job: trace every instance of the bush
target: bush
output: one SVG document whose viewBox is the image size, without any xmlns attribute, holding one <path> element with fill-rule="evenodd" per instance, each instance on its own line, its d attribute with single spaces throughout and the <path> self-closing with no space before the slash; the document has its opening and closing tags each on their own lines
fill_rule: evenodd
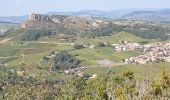
<svg viewBox="0 0 170 100">
<path fill-rule="evenodd" d="M 75 49 L 79 49 L 86 48 L 81 44 L 75 44 L 74 47 Z"/>
<path fill-rule="evenodd" d="M 38 29 L 34 29 L 32 30 L 25 30 L 21 38 L 22 41 L 33 41 L 37 40 L 41 37 L 49 37 L 55 34 L 57 34 L 48 30 Z"/>
<path fill-rule="evenodd" d="M 104 43 L 100 42 L 96 45 L 99 47 L 105 47 L 106 45 Z"/>
<path fill-rule="evenodd" d="M 61 52 L 57 54 L 56 55 L 53 60 L 54 63 L 52 67 L 53 71 L 57 71 L 55 70 L 62 71 L 67 69 L 71 69 L 79 67 L 80 61 L 80 60 L 74 58 L 69 54 L 67 52 L 63 51 L 64 52 Z"/>
</svg>

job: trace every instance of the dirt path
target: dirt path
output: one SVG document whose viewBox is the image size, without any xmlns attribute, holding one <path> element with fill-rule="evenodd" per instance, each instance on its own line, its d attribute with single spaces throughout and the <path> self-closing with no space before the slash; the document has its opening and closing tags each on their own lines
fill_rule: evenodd
<svg viewBox="0 0 170 100">
<path fill-rule="evenodd" d="M 111 61 L 107 59 L 103 59 L 101 60 L 97 60 L 97 63 L 103 67 L 111 67 L 123 65 L 126 65 L 126 63 L 118 63 Z"/>
<path fill-rule="evenodd" d="M 13 38 L 6 38 L 8 39 L 4 39 L 0 41 L 0 44 L 9 43 L 9 41 Z"/>
</svg>

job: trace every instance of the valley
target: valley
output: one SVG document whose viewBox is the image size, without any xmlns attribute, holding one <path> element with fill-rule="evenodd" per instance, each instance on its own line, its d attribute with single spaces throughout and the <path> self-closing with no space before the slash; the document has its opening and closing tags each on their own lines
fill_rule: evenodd
<svg viewBox="0 0 170 100">
<path fill-rule="evenodd" d="M 32 14 L 27 22 L 21 25 L 21 29 L 16 27 L 12 30 L 6 33 L 8 35 L 4 35 L 0 45 L 1 49 L 0 60 L 1 58 L 1 65 L 5 65 L 23 74 L 22 68 L 27 69 L 26 73 L 35 77 L 45 77 L 49 70 L 52 62 L 48 62 L 42 59 L 47 56 L 52 52 L 57 52 L 68 51 L 66 52 L 81 61 L 80 65 L 85 67 L 88 66 L 92 66 L 87 68 L 84 72 L 91 75 L 98 73 L 100 75 L 104 74 L 106 70 L 113 70 L 114 68 L 119 69 L 120 67 L 133 66 L 135 65 L 131 64 L 124 63 L 124 60 L 132 57 L 136 57 L 143 54 L 143 51 L 139 50 L 116 51 L 113 45 L 118 44 L 122 41 L 127 41 L 130 43 L 139 43 L 137 44 L 145 43 L 150 44 L 156 42 L 160 42 L 162 38 L 158 39 L 150 39 L 141 37 L 131 33 L 126 32 L 126 27 L 136 28 L 135 24 L 136 25 L 144 27 L 146 26 L 142 26 L 146 22 L 130 21 L 132 22 L 124 21 L 102 21 L 95 19 L 94 20 L 87 17 L 82 17 L 83 19 L 89 21 L 92 23 L 96 22 L 96 21 L 104 23 L 108 23 L 112 22 L 112 25 L 117 27 L 117 30 L 110 29 L 109 31 L 114 33 L 110 35 L 110 33 L 102 36 L 99 36 L 89 37 L 88 34 L 85 36 L 81 36 L 77 35 L 78 33 L 74 33 L 71 35 L 64 31 L 65 34 L 63 34 L 62 28 L 64 24 L 58 20 L 64 21 L 61 16 L 56 16 L 55 20 L 58 25 L 56 27 L 59 29 L 55 31 L 52 27 L 53 32 L 51 36 L 47 34 L 46 36 L 40 36 L 37 40 L 25 41 L 22 42 L 21 32 L 26 32 L 25 35 L 32 31 L 29 26 L 34 30 L 36 30 L 32 32 L 41 32 L 41 24 L 45 22 L 49 21 L 48 23 L 52 25 L 53 24 L 50 20 L 50 17 L 44 15 L 40 15 Z M 89 29 L 87 28 L 81 29 L 81 33 L 79 28 L 87 26 L 83 26 L 79 27 L 75 26 L 82 21 L 78 22 L 72 21 L 77 24 L 70 26 L 73 26 L 69 28 L 68 27 L 69 31 L 77 27 L 77 29 L 80 33 L 78 34 L 86 34 L 82 31 L 88 31 L 85 29 Z M 155 23 L 156 24 L 147 24 L 151 27 L 160 27 L 160 25 Z M 75 45 L 81 45 L 84 47 L 76 50 Z M 96 69 L 95 73 L 88 73 L 92 69 Z M 72 18 L 68 20 L 72 20 L 77 18 L 80 19 L 81 17 L 70 17 Z M 158 64 L 152 63 L 154 64 L 149 64 L 149 66 L 155 66 Z M 47 32 L 52 33 L 50 31 L 42 30 L 43 33 Z M 98 69 L 106 69 L 102 72 L 98 71 Z M 169 64 L 166 62 L 161 62 L 166 65 L 164 67 Z M 49 25 L 44 25 L 43 28 L 46 29 L 45 27 Z M 66 24 L 71 24 L 71 22 L 67 23 L 65 22 L 66 27 Z M 130 22 L 132 26 L 128 26 Z M 97 29 L 101 29 L 99 25 Z M 165 27 L 169 27 L 165 24 L 164 25 Z M 125 27 L 124 30 L 120 27 Z M 123 24 L 125 26 L 119 26 Z M 47 27 L 48 30 L 51 27 Z M 138 66 L 143 66 L 139 64 Z M 35 68 L 32 66 L 37 66 Z M 67 74 L 63 76 L 68 76 Z M 29 34 L 28 36 L 25 38 L 28 38 Z M 89 32 L 91 29 L 88 30 Z M 79 20 L 74 20 L 77 21 Z"/>
<path fill-rule="evenodd" d="M 170 50 L 169 46 L 170 36 L 169 38 L 170 29 L 169 25 L 166 23 L 149 22 L 137 20 L 127 20 L 98 18 L 81 16 L 49 15 L 35 14 L 31 14 L 29 18 L 24 23 L 18 24 L 9 24 L 3 23 L 0 25 L 0 29 L 7 29 L 0 36 L 0 77 L 9 83 L 4 85 L 10 96 L 6 96 L 6 98 L 13 98 L 14 92 L 10 87 L 14 88 L 20 93 L 27 90 L 30 86 L 34 94 L 40 95 L 44 95 L 44 91 L 49 91 L 53 90 L 54 94 L 61 90 L 62 94 L 54 97 L 61 98 L 67 95 L 71 96 L 65 98 L 72 98 L 72 95 L 76 96 L 72 90 L 71 92 L 72 87 L 76 89 L 84 85 L 89 88 L 83 88 L 83 91 L 89 92 L 100 91 L 95 89 L 89 90 L 87 89 L 96 87 L 100 88 L 110 85 L 115 89 L 118 88 L 110 83 L 119 85 L 119 81 L 126 86 L 128 84 L 135 84 L 135 88 L 139 91 L 143 91 L 145 90 L 140 90 L 137 84 L 144 84 L 144 88 L 151 84 L 153 80 L 159 80 L 160 76 L 161 70 L 165 69 L 167 74 L 170 72 L 169 61 L 170 55 L 169 50 Z M 98 96 L 93 96 L 98 99 L 105 98 L 105 96 Z M 100 90 L 104 93 L 105 90 L 111 93 L 108 87 L 107 89 Z M 24 98 L 21 94 L 19 98 Z M 155 94 L 148 94 L 150 95 L 155 96 Z M 148 79 L 148 83 L 144 82 Z M 78 92 L 82 92 L 81 90 L 77 90 Z M 80 85 L 75 88 L 76 85 Z M 57 89 L 50 89 L 55 88 Z"/>
</svg>

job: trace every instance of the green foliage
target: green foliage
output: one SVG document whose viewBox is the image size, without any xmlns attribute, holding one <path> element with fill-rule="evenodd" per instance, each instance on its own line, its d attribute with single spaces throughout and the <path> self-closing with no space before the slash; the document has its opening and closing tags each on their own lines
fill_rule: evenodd
<svg viewBox="0 0 170 100">
<path fill-rule="evenodd" d="M 109 22 L 109 24 L 102 26 L 101 26 L 97 28 L 95 28 L 89 31 L 84 32 L 86 33 L 81 34 L 81 37 L 87 37 L 92 38 L 104 36 L 110 36 L 114 33 L 120 32 L 122 27 L 121 25 L 117 25 L 112 23 L 113 22 Z"/>
<path fill-rule="evenodd" d="M 148 41 L 141 41 L 140 43 L 141 45 L 148 44 L 150 42 Z"/>
<path fill-rule="evenodd" d="M 105 47 L 106 45 L 104 43 L 100 42 L 98 42 L 97 46 L 100 47 Z"/>
<path fill-rule="evenodd" d="M 79 49 L 86 48 L 81 44 L 75 44 L 74 47 L 74 49 Z"/>
<path fill-rule="evenodd" d="M 164 28 L 160 26 L 151 26 L 153 25 L 149 26 L 148 25 L 144 26 L 138 26 L 140 27 L 136 29 L 135 26 L 131 28 L 125 28 L 124 31 L 130 33 L 131 33 L 137 36 L 147 39 L 154 39 L 167 40 L 169 37 L 168 32 L 169 34 L 170 30 L 168 28 Z M 146 28 L 146 30 L 141 30 L 141 28 Z"/>
<path fill-rule="evenodd" d="M 168 88 L 166 87 L 170 86 L 170 79 L 168 75 L 168 72 L 166 70 L 162 70 L 161 75 L 161 81 L 160 81 L 163 86 L 163 88 Z"/>
<path fill-rule="evenodd" d="M 1 78 L 0 80 L 0 99 L 2 99 L 4 94 L 3 84 Z"/>
<path fill-rule="evenodd" d="M 154 81 L 153 81 L 151 85 L 151 93 L 155 96 L 162 95 L 162 92 L 161 87 L 159 83 L 160 82 Z"/>
<path fill-rule="evenodd" d="M 58 70 L 62 71 L 67 69 L 71 69 L 79 67 L 80 61 L 81 60 L 78 60 L 71 56 L 71 55 L 64 51 L 65 52 L 61 52 L 57 54 L 55 55 L 57 56 L 55 56 L 53 61 L 54 63 L 52 67 L 52 68 L 54 71 Z"/>
<path fill-rule="evenodd" d="M 138 23 L 133 23 L 125 25 L 123 25 L 115 24 L 111 22 L 107 25 L 103 26 L 101 26 L 98 28 L 93 29 L 88 31 L 84 33 L 81 33 L 81 37 L 87 37 L 94 38 L 104 36 L 110 36 L 115 34 L 116 33 L 124 31 L 125 32 L 130 33 L 136 36 L 146 39 L 153 39 L 168 40 L 166 39 L 170 38 L 168 34 L 170 33 L 170 31 L 168 27 L 164 27 L 156 24 L 152 25 L 154 24 Z"/>
<path fill-rule="evenodd" d="M 168 99 L 170 95 L 170 91 L 169 93 L 170 87 L 168 81 L 169 80 L 167 72 L 163 71 L 160 78 L 156 80 L 136 80 L 134 75 L 132 72 L 128 71 L 122 74 L 112 74 L 110 73 L 109 75 L 96 78 L 92 79 L 88 79 L 74 76 L 68 80 L 67 81 L 61 80 L 36 80 L 35 78 L 28 76 L 20 76 L 15 72 L 17 71 L 11 71 L 7 74 L 9 78 L 5 78 L 5 77 L 0 80 L 2 80 L 0 86 L 1 93 L 4 99 L 42 99 L 47 100 L 45 99 L 52 100 L 56 99 L 59 100 L 66 99 L 77 100 L 75 99 L 84 100 L 111 100 L 115 99 L 122 100 L 146 99 Z M 164 86 L 166 83 L 167 87 L 165 89 Z M 162 80 L 164 81 L 159 81 Z M 17 97 L 16 95 L 17 92 Z"/>
<path fill-rule="evenodd" d="M 125 72 L 123 74 L 124 77 L 130 79 L 128 80 L 132 80 L 134 77 L 134 73 L 129 71 Z"/>
<path fill-rule="evenodd" d="M 37 40 L 41 37 L 49 37 L 55 35 L 55 33 L 51 31 L 47 30 L 39 29 L 33 29 L 29 30 L 24 30 L 23 34 L 21 38 L 22 41 L 33 41 Z"/>
<path fill-rule="evenodd" d="M 73 90 L 73 96 L 75 99 L 78 98 L 82 98 L 84 95 L 85 90 L 86 82 L 87 79 L 79 77 L 73 77 L 71 80 L 71 85 L 73 89 L 72 92 Z"/>
</svg>

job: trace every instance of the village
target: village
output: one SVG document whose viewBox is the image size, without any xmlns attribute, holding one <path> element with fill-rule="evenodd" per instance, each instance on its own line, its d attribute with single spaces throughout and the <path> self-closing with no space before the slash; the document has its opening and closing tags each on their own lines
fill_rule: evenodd
<svg viewBox="0 0 170 100">
<path fill-rule="evenodd" d="M 170 62 L 170 41 L 166 42 L 161 42 L 150 44 L 144 44 L 142 45 L 138 43 L 129 43 L 126 41 L 122 42 L 124 43 L 116 44 L 112 44 L 116 51 L 120 52 L 121 51 L 136 50 L 142 50 L 143 52 L 143 54 L 136 57 L 131 57 L 124 60 L 125 63 L 138 64 L 144 64 L 153 63 L 157 63 L 162 61 L 163 62 Z"/>
</svg>

